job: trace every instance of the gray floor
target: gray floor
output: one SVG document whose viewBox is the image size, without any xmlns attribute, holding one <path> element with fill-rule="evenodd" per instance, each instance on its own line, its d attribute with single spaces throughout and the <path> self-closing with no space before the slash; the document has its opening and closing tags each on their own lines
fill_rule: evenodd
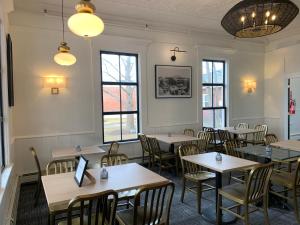
<svg viewBox="0 0 300 225">
<path fill-rule="evenodd" d="M 188 192 L 186 194 L 184 203 L 180 203 L 181 187 L 181 180 L 173 175 L 174 174 L 165 171 L 162 175 L 174 181 L 176 186 L 171 213 L 171 219 L 170 224 L 175 225 L 209 225 L 210 223 L 206 222 L 197 212 L 196 205 L 195 194 Z M 17 225 L 46 225 L 48 213 L 46 200 L 44 195 L 42 194 L 38 207 L 34 208 L 33 204 L 34 200 L 33 196 L 35 188 L 35 184 L 23 184 L 21 188 L 18 208 L 17 221 Z M 271 207 L 269 213 L 270 221 L 272 225 L 290 225 L 297 224 L 294 215 L 293 211 L 285 210 L 277 208 Z M 204 193 L 203 197 L 209 200 L 202 199 L 202 209 L 204 209 L 215 204 L 214 199 L 214 191 Z M 256 212 L 251 215 L 250 219 L 251 225 L 260 225 L 264 224 L 263 214 L 260 212 Z M 240 221 L 238 221 L 234 224 L 244 224 Z"/>
</svg>

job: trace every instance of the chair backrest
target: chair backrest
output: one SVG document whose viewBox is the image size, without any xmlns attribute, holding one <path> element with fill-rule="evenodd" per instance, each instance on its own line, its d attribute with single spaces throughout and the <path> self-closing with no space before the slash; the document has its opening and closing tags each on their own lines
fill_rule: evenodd
<svg viewBox="0 0 300 225">
<path fill-rule="evenodd" d="M 169 220 L 170 210 L 174 192 L 175 184 L 169 181 L 168 182 L 156 185 L 147 186 L 140 189 L 135 196 L 134 202 L 133 225 L 162 225 L 160 224 L 169 225 Z"/>
<path fill-rule="evenodd" d="M 209 142 L 207 143 L 211 143 L 215 144 L 216 142 L 215 132 L 214 128 L 207 127 L 203 127 L 203 130 L 205 133 L 206 131 L 209 137 Z"/>
<path fill-rule="evenodd" d="M 77 224 L 84 225 L 82 224 L 97 225 L 115 225 L 115 217 L 118 198 L 118 193 L 112 190 L 103 192 L 89 195 L 85 195 L 79 196 L 71 200 L 68 207 L 67 212 L 67 225 Z M 77 220 L 75 223 L 74 215 L 78 215 L 78 212 L 80 212 L 79 217 L 75 217 Z M 79 219 L 80 223 L 77 223 Z"/>
<path fill-rule="evenodd" d="M 249 124 L 245 123 L 240 123 L 235 127 L 242 129 L 248 129 L 249 128 Z M 247 138 L 247 134 L 239 134 L 238 137 L 240 140 L 246 140 Z"/>
<path fill-rule="evenodd" d="M 106 166 L 112 166 L 126 164 L 128 163 L 128 156 L 125 154 L 120 153 L 118 154 L 110 154 L 104 155 L 101 159 L 101 167 Z"/>
<path fill-rule="evenodd" d="M 256 201 L 261 199 L 264 196 L 268 195 L 268 191 L 269 183 L 271 175 L 273 168 L 273 163 L 268 163 L 270 164 L 261 164 L 257 166 L 254 167 L 250 172 L 248 177 L 246 190 L 245 199 L 248 203 L 256 202 Z"/>
<path fill-rule="evenodd" d="M 298 158 L 295 170 L 295 175 L 294 186 L 299 188 L 300 186 L 300 158 Z"/>
<path fill-rule="evenodd" d="M 183 145 L 179 146 L 179 155 L 181 162 L 183 173 L 183 175 L 187 173 L 194 173 L 199 171 L 200 170 L 200 166 L 196 165 L 198 164 L 192 163 L 182 159 L 182 157 L 186 156 L 200 154 L 205 152 L 203 151 L 201 151 L 198 147 L 197 145 L 191 144 L 189 145 Z"/>
<path fill-rule="evenodd" d="M 274 134 L 266 134 L 264 139 L 265 143 L 266 146 L 271 144 L 272 143 L 278 142 L 278 139 L 276 135 Z"/>
<path fill-rule="evenodd" d="M 267 133 L 268 129 L 268 126 L 266 125 L 256 125 L 255 128 L 255 130 L 260 131 L 258 132 L 253 134 L 254 141 L 264 141 L 264 138 Z"/>
<path fill-rule="evenodd" d="M 54 160 L 47 164 L 46 169 L 46 174 L 48 175 L 53 174 L 57 174 L 70 172 L 75 171 L 76 167 L 77 161 L 76 159 L 62 159 L 60 160 Z"/>
<path fill-rule="evenodd" d="M 243 158 L 243 154 L 235 149 L 241 147 L 241 145 L 239 141 L 235 140 L 228 140 L 230 141 L 225 141 L 224 145 L 227 156 L 228 155 L 236 157 Z"/>
<path fill-rule="evenodd" d="M 111 141 L 110 149 L 109 147 L 108 154 L 117 154 L 119 149 L 119 143 L 114 141 L 112 143 Z"/>
<path fill-rule="evenodd" d="M 194 137 L 195 135 L 195 133 L 193 129 L 184 129 L 184 135 L 190 136 Z"/>
<path fill-rule="evenodd" d="M 159 143 L 157 139 L 156 138 L 148 137 L 147 140 L 148 138 L 148 143 L 150 147 L 150 150 L 153 155 L 156 155 L 160 157 L 161 155 L 161 151 Z"/>
<path fill-rule="evenodd" d="M 142 148 L 143 151 L 149 153 L 150 149 L 147 139 L 147 136 L 144 134 L 140 133 L 139 135 L 138 133 L 138 138 L 140 141 Z"/>
<path fill-rule="evenodd" d="M 230 133 L 226 130 L 220 130 L 219 128 L 218 133 L 218 135 L 221 143 L 224 144 L 226 140 L 227 141 L 231 140 L 231 138 Z"/>
<path fill-rule="evenodd" d="M 29 148 L 31 149 L 29 149 L 33 156 L 35 161 L 36 166 L 38 170 L 38 174 L 40 178 L 42 175 L 42 173 L 39 161 L 35 148 L 31 147 Z"/>
</svg>

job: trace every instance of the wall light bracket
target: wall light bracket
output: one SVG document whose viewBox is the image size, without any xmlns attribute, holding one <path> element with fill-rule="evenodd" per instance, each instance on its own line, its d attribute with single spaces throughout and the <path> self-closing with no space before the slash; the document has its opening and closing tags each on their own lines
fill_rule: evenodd
<svg viewBox="0 0 300 225">
<path fill-rule="evenodd" d="M 59 94 L 59 89 L 62 88 L 66 88 L 66 77 L 62 76 L 54 75 L 49 75 L 51 76 L 47 76 L 43 77 L 43 87 L 46 88 L 50 88 L 51 90 L 51 94 L 55 95 Z"/>
<path fill-rule="evenodd" d="M 183 53 L 187 51 L 181 50 L 178 48 L 180 47 L 174 47 L 176 48 L 169 50 L 174 53 L 173 54 L 171 57 L 171 60 L 174 61 L 176 61 L 176 53 Z"/>
</svg>

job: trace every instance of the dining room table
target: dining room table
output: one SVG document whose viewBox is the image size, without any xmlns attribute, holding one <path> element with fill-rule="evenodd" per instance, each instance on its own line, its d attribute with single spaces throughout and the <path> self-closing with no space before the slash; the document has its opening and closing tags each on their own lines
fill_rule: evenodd
<svg viewBox="0 0 300 225">
<path fill-rule="evenodd" d="M 52 159 L 55 160 L 62 159 L 75 158 L 81 156 L 79 155 L 83 155 L 85 156 L 97 154 L 98 155 L 104 154 L 106 151 L 102 147 L 97 145 L 92 145 L 94 146 L 88 146 L 77 148 L 76 147 L 60 148 L 52 149 Z"/>
<path fill-rule="evenodd" d="M 63 212 L 67 209 L 69 201 L 77 196 L 96 193 L 104 192 L 108 190 L 114 190 L 118 192 L 126 191 L 140 188 L 144 186 L 164 183 L 169 181 L 169 180 L 136 163 L 125 164 L 107 167 L 108 175 L 108 179 L 100 179 L 101 168 L 87 170 L 88 174 L 94 178 L 94 183 L 88 177 L 84 177 L 83 182 L 81 187 L 79 187 L 74 178 L 75 172 L 71 172 L 51 175 L 42 176 L 42 182 L 46 198 L 49 211 L 49 223 L 53 225 L 55 221 L 54 216 Z"/>
<path fill-rule="evenodd" d="M 215 178 L 216 195 L 215 198 L 217 203 L 218 195 L 218 189 L 222 187 L 222 174 L 233 171 L 252 167 L 259 164 L 257 162 L 253 161 L 231 156 L 223 154 L 221 154 L 221 161 L 217 160 L 217 152 L 209 152 L 211 153 L 206 153 L 194 155 L 184 156 L 182 159 L 214 171 L 216 175 Z M 211 223 L 216 224 L 231 224 L 235 222 L 236 218 L 226 213 L 217 213 L 219 209 L 216 203 L 215 210 L 210 207 L 204 209 L 202 215 L 204 219 Z M 222 200 L 220 204 L 222 207 Z M 219 217 L 215 216 L 219 214 Z"/>
<path fill-rule="evenodd" d="M 282 141 L 276 142 L 269 144 L 272 146 L 278 148 L 286 149 L 295 151 L 299 151 L 300 153 L 300 141 L 298 140 L 284 140 Z"/>
<path fill-rule="evenodd" d="M 229 132 L 229 133 L 233 134 L 235 139 L 240 135 L 245 135 L 257 133 L 262 131 L 259 131 L 255 129 L 250 128 L 246 128 L 230 127 L 222 127 L 224 128 L 219 128 L 220 130 L 224 130 Z"/>
</svg>

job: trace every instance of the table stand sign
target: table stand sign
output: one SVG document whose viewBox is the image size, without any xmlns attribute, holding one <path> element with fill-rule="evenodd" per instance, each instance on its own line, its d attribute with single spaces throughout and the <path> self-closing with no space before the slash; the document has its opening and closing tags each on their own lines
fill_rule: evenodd
<svg viewBox="0 0 300 225">
<path fill-rule="evenodd" d="M 81 155 L 79 159 L 79 162 L 77 167 L 76 170 L 74 178 L 79 187 L 81 187 L 83 183 L 84 177 L 85 175 L 91 182 L 92 183 L 96 183 L 96 179 L 87 171 L 88 160 L 86 159 Z"/>
</svg>

